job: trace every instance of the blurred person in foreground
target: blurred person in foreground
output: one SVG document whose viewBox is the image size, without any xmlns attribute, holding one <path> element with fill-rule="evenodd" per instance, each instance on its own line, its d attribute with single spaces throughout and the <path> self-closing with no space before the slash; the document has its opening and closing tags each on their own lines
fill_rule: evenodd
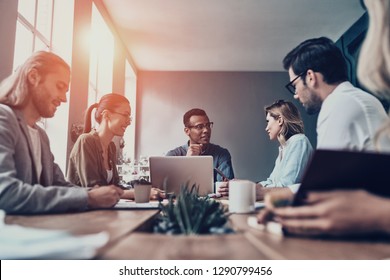
<svg viewBox="0 0 390 280">
<path fill-rule="evenodd" d="M 67 101 L 66 94 L 69 88 L 70 78 L 70 68 L 64 60 L 51 52 L 40 51 L 35 53 L 16 71 L 0 84 L 0 208 L 9 213 L 37 213 L 52 212 L 81 211 L 93 208 L 110 207 L 117 203 L 123 191 L 113 185 L 91 190 L 79 187 L 66 181 L 62 172 L 59 167 L 54 161 L 54 157 L 50 149 L 49 139 L 44 130 L 36 124 L 41 118 L 52 118 L 60 104 Z"/>
<path fill-rule="evenodd" d="M 390 235 L 390 199 L 371 194 L 363 190 L 345 191 L 341 191 L 313 192 L 307 194 L 306 205 L 298 207 L 275 207 L 272 202 L 280 198 L 287 199 L 291 198 L 291 194 L 285 193 L 272 193 L 266 196 L 266 209 L 259 213 L 258 218 L 259 223 L 265 223 L 273 214 L 273 219 L 279 222 L 287 233 L 306 236 L 312 236 L 329 235 L 333 236 L 373 234 L 377 233 Z M 357 73 L 360 82 L 375 94 L 390 101 L 390 0 L 364 0 L 370 18 L 368 31 L 360 53 Z M 388 152 L 390 148 L 390 123 L 388 118 L 377 132 L 375 139 L 377 150 Z M 384 184 L 389 184 L 384 177 Z"/>
</svg>

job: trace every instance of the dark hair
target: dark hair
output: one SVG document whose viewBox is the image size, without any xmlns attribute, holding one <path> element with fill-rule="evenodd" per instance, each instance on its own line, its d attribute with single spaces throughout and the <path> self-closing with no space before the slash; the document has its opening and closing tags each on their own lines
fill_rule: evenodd
<svg viewBox="0 0 390 280">
<path fill-rule="evenodd" d="M 92 127 L 91 118 L 92 110 L 96 108 L 95 115 L 95 119 L 99 125 L 102 119 L 102 112 L 105 110 L 114 110 L 124 103 L 130 104 L 130 103 L 126 97 L 120 94 L 114 93 L 103 95 L 98 103 L 92 104 L 87 110 L 85 117 L 84 128 L 84 133 L 87 133 L 91 131 L 91 125 Z"/>
<path fill-rule="evenodd" d="M 190 125 L 189 121 L 192 116 L 206 116 L 207 118 L 207 115 L 205 111 L 201 109 L 197 108 L 193 108 L 185 113 L 183 117 L 183 123 L 185 127 L 189 126 Z"/>
<path fill-rule="evenodd" d="M 277 137 L 280 143 L 283 144 L 292 136 L 300 133 L 304 133 L 304 126 L 299 112 L 296 106 L 292 102 L 281 100 L 279 100 L 274 103 L 264 108 L 266 117 L 268 112 L 272 118 L 277 119 L 282 117 L 283 121 L 282 127 Z"/>
<path fill-rule="evenodd" d="M 305 71 L 310 69 L 323 75 L 324 81 L 329 84 L 339 83 L 348 80 L 347 67 L 345 60 L 339 48 L 329 38 L 323 37 L 305 40 L 286 55 L 286 56 L 283 60 L 283 66 L 287 71 L 291 67 L 294 73 L 298 75 L 304 73 L 303 77 L 306 75 Z"/>
</svg>

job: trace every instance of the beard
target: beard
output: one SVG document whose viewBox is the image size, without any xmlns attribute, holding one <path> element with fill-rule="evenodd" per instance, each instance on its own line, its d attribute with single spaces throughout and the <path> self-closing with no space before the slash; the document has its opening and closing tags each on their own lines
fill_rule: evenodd
<svg viewBox="0 0 390 280">
<path fill-rule="evenodd" d="M 315 94 L 311 94 L 309 99 L 307 103 L 304 106 L 305 109 L 308 115 L 313 115 L 319 112 L 321 108 L 322 104 L 322 100 L 316 95 Z"/>
<path fill-rule="evenodd" d="M 41 117 L 44 118 L 50 118 L 54 116 L 56 110 L 52 109 L 51 98 L 50 94 L 46 88 L 42 85 L 37 85 L 39 86 L 30 89 L 31 93 L 31 99 L 32 103 Z"/>
</svg>

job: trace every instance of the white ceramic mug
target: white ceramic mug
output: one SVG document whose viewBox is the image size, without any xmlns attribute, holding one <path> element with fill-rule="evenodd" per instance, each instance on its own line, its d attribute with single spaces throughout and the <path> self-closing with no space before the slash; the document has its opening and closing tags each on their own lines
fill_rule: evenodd
<svg viewBox="0 0 390 280">
<path fill-rule="evenodd" d="M 255 210 L 256 190 L 256 185 L 254 182 L 247 180 L 230 180 L 229 183 L 229 212 L 234 213 L 250 213 Z"/>
<path fill-rule="evenodd" d="M 135 202 L 138 203 L 148 203 L 150 199 L 151 189 L 151 184 L 140 184 L 136 183 L 134 187 L 134 192 Z"/>
</svg>

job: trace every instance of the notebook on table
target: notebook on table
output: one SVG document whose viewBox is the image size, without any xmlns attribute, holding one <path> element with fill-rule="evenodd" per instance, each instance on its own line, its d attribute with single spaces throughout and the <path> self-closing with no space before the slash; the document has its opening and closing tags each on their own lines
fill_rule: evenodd
<svg viewBox="0 0 390 280">
<path fill-rule="evenodd" d="M 117 204 L 112 208 L 115 209 L 158 209 L 159 207 L 159 202 L 157 201 L 150 201 L 147 203 L 136 203 L 135 201 L 124 199 L 120 199 Z"/>
<path fill-rule="evenodd" d="M 381 196 L 390 197 L 390 181 L 389 177 L 390 169 L 390 154 L 386 154 L 369 152 L 344 151 L 322 150 L 316 150 L 312 158 L 305 171 L 301 185 L 294 198 L 293 205 L 302 205 L 308 191 L 323 191 L 337 189 L 351 190 L 352 189 L 364 189 L 370 192 Z"/>
<path fill-rule="evenodd" d="M 188 184 L 189 188 L 195 183 L 199 188 L 199 194 L 203 196 L 213 192 L 213 156 L 152 156 L 149 158 L 151 182 L 153 187 L 159 188 L 164 190 L 165 186 L 168 193 L 172 192 L 178 194 L 182 185 Z"/>
<path fill-rule="evenodd" d="M 140 209 L 138 210 L 155 209 L 160 209 L 159 202 L 154 200 L 152 200 L 146 203 L 137 203 L 133 200 L 125 199 L 120 199 L 114 206 L 110 207 L 100 207 L 97 209 L 104 210 L 135 210 Z M 163 205 L 165 205 L 169 202 L 165 198 L 162 202 Z"/>
</svg>

